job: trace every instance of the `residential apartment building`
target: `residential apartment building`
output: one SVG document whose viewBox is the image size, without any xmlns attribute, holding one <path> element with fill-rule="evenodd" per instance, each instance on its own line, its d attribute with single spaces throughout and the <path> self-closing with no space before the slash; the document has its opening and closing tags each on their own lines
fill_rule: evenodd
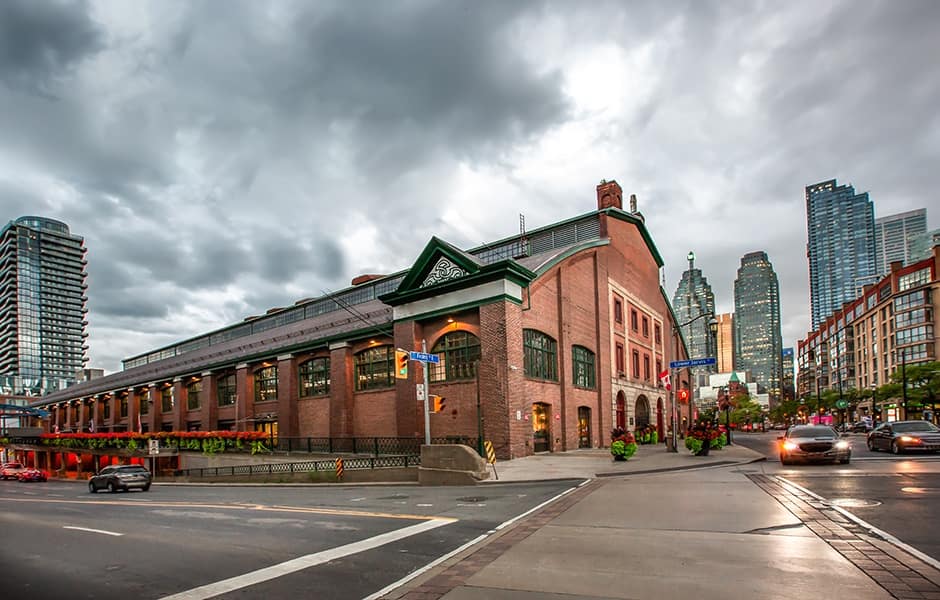
<svg viewBox="0 0 940 600">
<path fill-rule="evenodd" d="M 809 265 L 812 323 L 814 329 L 844 303 L 855 299 L 863 287 L 877 280 L 874 215 L 874 209 L 867 192 L 857 194 L 851 185 L 838 185 L 834 179 L 805 187 L 808 241 L 807 252 Z"/>
<path fill-rule="evenodd" d="M 890 264 L 899 261 L 903 264 L 910 264 L 912 255 L 911 248 L 912 238 L 925 233 L 927 229 L 927 222 L 926 209 L 919 209 L 878 218 L 875 221 L 876 271 L 879 277 L 886 275 Z"/>
<path fill-rule="evenodd" d="M 823 391 L 840 389 L 876 390 L 889 382 L 892 372 L 913 364 L 935 361 L 940 354 L 940 345 L 936 336 L 938 310 L 940 306 L 940 246 L 934 246 L 932 257 L 906 266 L 899 262 L 892 263 L 889 274 L 873 285 L 867 286 L 860 297 L 845 304 L 798 344 L 798 395 L 811 405 L 813 398 Z M 908 417 L 919 418 L 921 414 L 903 410 L 900 398 L 879 398 L 861 403 L 858 409 L 864 414 L 874 414 L 884 421 Z"/>
<path fill-rule="evenodd" d="M 86 251 L 82 237 L 71 234 L 66 224 L 49 218 L 25 216 L 8 223 L 0 232 L 0 393 L 39 396 L 47 392 L 63 388 L 75 380 L 75 374 L 86 364 Z"/>
<path fill-rule="evenodd" d="M 778 280 L 767 254 L 761 250 L 743 255 L 734 285 L 734 371 L 748 371 L 756 382 L 766 390 L 772 406 L 779 401 L 781 394 L 782 360 L 782 339 L 780 325 L 780 305 Z"/>
<path fill-rule="evenodd" d="M 351 287 L 161 348 L 125 359 L 123 372 L 94 378 L 45 397 L 40 404 L 52 412 L 50 426 L 63 431 L 85 431 L 92 421 L 99 431 L 255 430 L 267 432 L 282 443 L 286 438 L 424 437 L 426 424 L 416 385 L 428 378 L 431 394 L 446 397 L 446 411 L 429 415 L 431 437 L 477 437 L 479 430 L 503 459 L 537 452 L 608 446 L 612 427 L 636 428 L 651 423 L 664 435 L 673 400 L 656 375 L 672 361 L 687 358 L 671 307 L 659 282 L 663 262 L 639 212 L 623 209 L 621 188 L 614 180 L 597 186 L 597 210 L 466 251 L 433 237 L 411 266 L 400 273 L 356 277 Z M 426 347 L 439 363 L 411 362 L 403 378 L 396 368 L 396 349 L 419 351 Z M 673 378 L 673 387 L 689 384 Z"/>
</svg>

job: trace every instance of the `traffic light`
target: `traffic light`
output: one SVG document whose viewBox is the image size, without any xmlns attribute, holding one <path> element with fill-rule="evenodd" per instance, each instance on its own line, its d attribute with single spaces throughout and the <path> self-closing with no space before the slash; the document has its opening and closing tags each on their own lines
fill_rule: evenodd
<svg viewBox="0 0 940 600">
<path fill-rule="evenodd" d="M 401 349 L 396 349 L 395 354 L 395 377 L 398 379 L 408 379 L 408 374 L 409 352 Z"/>
<path fill-rule="evenodd" d="M 430 398 L 432 402 L 432 412 L 442 412 L 445 408 L 445 398 L 441 396 L 437 395 L 431 395 Z"/>
<path fill-rule="evenodd" d="M 684 403 L 689 401 L 689 390 L 685 389 L 681 389 L 677 391 L 677 397 L 679 401 Z"/>
</svg>

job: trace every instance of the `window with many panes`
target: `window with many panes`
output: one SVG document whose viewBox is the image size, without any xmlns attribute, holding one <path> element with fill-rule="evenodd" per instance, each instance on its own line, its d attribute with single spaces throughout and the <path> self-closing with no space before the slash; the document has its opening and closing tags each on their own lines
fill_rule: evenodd
<svg viewBox="0 0 940 600">
<path fill-rule="evenodd" d="M 187 406 L 188 410 L 196 410 L 200 408 L 201 404 L 200 397 L 202 389 L 202 380 L 196 380 L 187 385 Z"/>
<path fill-rule="evenodd" d="M 928 267 L 898 278 L 898 291 L 904 291 L 908 289 L 922 285 L 924 285 L 930 281 L 930 268 Z"/>
<path fill-rule="evenodd" d="M 236 377 L 234 373 L 229 373 L 218 378 L 217 385 L 217 401 L 219 406 L 229 406 L 235 404 L 237 395 L 236 381 Z"/>
<path fill-rule="evenodd" d="M 173 388 L 170 386 L 161 389 L 161 406 L 162 412 L 171 412 L 173 409 L 173 405 L 174 401 L 173 396 Z"/>
<path fill-rule="evenodd" d="M 128 400 L 126 396 L 120 399 L 119 413 L 121 418 L 126 418 L 128 415 Z"/>
<path fill-rule="evenodd" d="M 149 393 L 138 394 L 139 412 L 141 414 L 149 414 L 150 405 L 151 397 Z"/>
<path fill-rule="evenodd" d="M 572 349 L 573 377 L 574 385 L 581 388 L 591 389 L 595 389 L 596 384 L 595 373 L 595 354 L 585 347 L 575 345 Z"/>
<path fill-rule="evenodd" d="M 300 397 L 310 396 L 327 395 L 330 389 L 330 357 L 321 357 L 309 360 L 301 364 L 299 371 Z"/>
<path fill-rule="evenodd" d="M 523 333 L 524 355 L 524 374 L 530 377 L 547 380 L 557 381 L 557 348 L 556 341 L 548 335 L 535 330 L 525 329 Z"/>
<path fill-rule="evenodd" d="M 107 420 L 111 418 L 111 398 L 107 398 L 103 400 L 103 419 Z"/>
<path fill-rule="evenodd" d="M 356 389 L 361 391 L 389 387 L 394 384 L 394 348 L 390 346 L 380 346 L 362 351 L 355 355 L 356 375 Z"/>
<path fill-rule="evenodd" d="M 255 401 L 256 403 L 268 402 L 277 400 L 277 390 L 278 370 L 277 366 L 269 366 L 256 371 L 254 375 Z"/>
<path fill-rule="evenodd" d="M 439 356 L 440 363 L 427 363 L 430 368 L 429 375 L 430 381 L 435 382 L 475 378 L 475 366 L 481 355 L 479 339 L 471 333 L 463 331 L 454 331 L 445 335 L 436 342 L 430 353 Z"/>
</svg>

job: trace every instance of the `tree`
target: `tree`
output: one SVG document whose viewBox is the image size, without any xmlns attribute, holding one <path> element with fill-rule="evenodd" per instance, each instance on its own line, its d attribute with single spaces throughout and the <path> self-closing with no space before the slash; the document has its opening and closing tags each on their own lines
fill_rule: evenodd
<svg viewBox="0 0 940 600">
<path fill-rule="evenodd" d="M 750 399 L 749 395 L 742 395 L 737 397 L 736 402 L 736 406 L 731 410 L 730 421 L 739 426 L 745 423 L 753 423 L 755 419 L 759 419 L 762 413 L 762 407 L 756 402 Z"/>
</svg>

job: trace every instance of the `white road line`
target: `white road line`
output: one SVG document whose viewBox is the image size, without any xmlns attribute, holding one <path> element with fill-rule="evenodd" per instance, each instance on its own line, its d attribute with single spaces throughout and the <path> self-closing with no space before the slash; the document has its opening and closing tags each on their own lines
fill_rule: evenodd
<svg viewBox="0 0 940 600">
<path fill-rule="evenodd" d="M 518 520 L 525 517 L 530 514 L 574 491 L 591 480 L 579 484 L 576 488 L 570 488 L 564 491 L 527 511 L 509 520 L 508 520 L 496 527 L 497 532 L 498 531 L 508 526 Z"/>
<path fill-rule="evenodd" d="M 300 557 L 279 564 L 168 596 L 161 600 L 202 600 L 260 583 L 299 571 L 304 569 L 371 549 L 454 522 L 454 519 L 433 519 L 421 523 L 321 552 Z"/>
<path fill-rule="evenodd" d="M 787 484 L 823 502 L 850 520 L 874 534 L 919 559 L 935 569 L 940 570 L 940 562 L 932 557 L 902 541 L 898 538 L 870 524 L 841 507 L 830 504 L 828 500 L 801 486 L 782 477 L 776 477 Z"/>
<path fill-rule="evenodd" d="M 64 529 L 82 531 L 103 534 L 113 536 L 123 536 L 123 533 L 114 532 L 103 530 L 98 529 L 88 528 L 73 526 L 63 526 Z"/>
</svg>

